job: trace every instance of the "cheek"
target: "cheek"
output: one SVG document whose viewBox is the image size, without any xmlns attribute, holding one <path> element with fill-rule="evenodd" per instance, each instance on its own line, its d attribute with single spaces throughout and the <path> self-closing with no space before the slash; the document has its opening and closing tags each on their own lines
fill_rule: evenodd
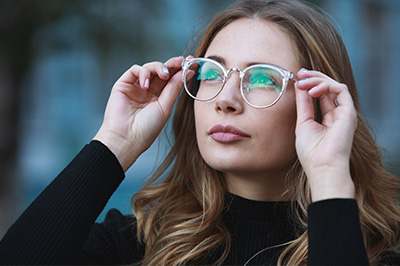
<svg viewBox="0 0 400 266">
<path fill-rule="evenodd" d="M 263 122 L 258 129 L 258 134 L 262 140 L 260 144 L 260 149 L 263 149 L 266 156 L 273 158 L 284 163 L 291 160 L 295 154 L 295 138 L 296 116 L 297 118 L 294 91 L 288 91 L 285 98 L 282 98 L 280 103 L 279 101 L 277 105 L 273 106 L 271 110 L 266 109 L 266 114 L 258 120 Z"/>
<path fill-rule="evenodd" d="M 288 153 L 295 154 L 295 132 L 297 116 L 297 112 L 296 108 L 294 91 L 292 89 L 289 94 L 290 96 L 288 100 L 288 104 L 286 106 L 285 110 L 282 111 L 281 122 L 283 129 L 282 127 L 282 132 L 286 132 L 285 140 L 287 151 Z"/>
<path fill-rule="evenodd" d="M 267 117 L 269 121 L 265 120 L 264 126 L 260 126 L 258 131 L 259 141 L 253 146 L 254 150 L 254 154 L 259 154 L 261 158 L 266 158 L 265 163 L 271 167 L 274 165 L 280 168 L 290 162 L 295 154 L 295 112 L 286 112 Z"/>
<path fill-rule="evenodd" d="M 218 146 L 208 135 L 208 129 L 213 125 L 213 121 L 215 117 L 211 111 L 209 111 L 213 109 L 212 105 L 204 102 L 195 102 L 194 107 L 195 126 L 196 136 L 196 140 L 199 151 L 204 161 L 212 168 L 220 170 L 218 166 L 220 161 L 225 159 L 226 153 L 218 150 Z M 215 155 L 218 154 L 222 156 L 222 159 Z"/>
<path fill-rule="evenodd" d="M 201 138 L 202 134 L 202 132 L 206 132 L 205 125 L 205 121 L 207 117 L 207 113 L 204 107 L 205 104 L 203 103 L 194 102 L 194 111 L 195 125 L 196 137 L 198 145 L 200 150 L 202 149 L 203 144 L 202 140 L 204 140 L 204 138 Z"/>
<path fill-rule="evenodd" d="M 278 110 L 279 114 L 276 117 L 280 120 L 279 125 L 281 128 L 281 132 L 287 136 L 288 138 L 290 135 L 290 140 L 293 144 L 294 143 L 295 135 L 295 130 L 297 115 L 295 99 L 294 89 L 289 89 L 284 96 L 287 96 L 280 99 L 282 100 L 281 105 L 277 106 L 280 109 Z"/>
</svg>

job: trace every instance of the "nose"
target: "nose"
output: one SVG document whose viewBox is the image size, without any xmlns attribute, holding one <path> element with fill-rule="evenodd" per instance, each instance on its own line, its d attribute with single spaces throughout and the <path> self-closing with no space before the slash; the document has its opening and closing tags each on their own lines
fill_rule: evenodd
<svg viewBox="0 0 400 266">
<path fill-rule="evenodd" d="M 240 82 L 241 82 L 239 74 L 240 70 L 233 68 L 228 71 L 228 77 L 226 81 L 222 90 L 215 100 L 215 110 L 219 112 L 230 113 L 242 113 L 244 106 L 244 102 L 240 92 Z"/>
</svg>

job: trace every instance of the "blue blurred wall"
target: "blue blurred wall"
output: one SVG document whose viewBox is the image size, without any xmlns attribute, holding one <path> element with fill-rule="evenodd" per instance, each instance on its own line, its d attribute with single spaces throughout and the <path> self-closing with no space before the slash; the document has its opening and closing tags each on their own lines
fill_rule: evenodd
<svg viewBox="0 0 400 266">
<path fill-rule="evenodd" d="M 186 46 L 194 36 L 193 29 L 198 29 L 220 6 L 225 7 L 232 1 L 206 1 L 186 0 L 150 1 L 150 4 L 142 4 L 146 1 L 105 1 L 91 1 L 88 13 L 104 19 L 112 31 L 120 31 L 131 43 L 112 42 L 105 52 L 98 52 L 99 40 L 93 38 L 85 30 L 85 20 L 76 15 L 66 16 L 40 30 L 35 36 L 33 48 L 36 54 L 24 83 L 20 101 L 22 105 L 20 131 L 20 142 L 18 163 L 22 180 L 23 201 L 21 210 L 27 206 L 32 200 L 65 166 L 83 146 L 90 141 L 101 124 L 103 113 L 108 95 L 114 82 L 131 64 L 157 60 L 163 61 L 172 56 L 182 55 Z M 399 134 L 400 128 L 400 87 L 398 82 L 400 58 L 400 0 L 327 0 L 325 1 L 314 1 L 328 12 L 343 37 L 352 61 L 365 113 L 376 131 L 378 142 L 389 150 L 393 157 L 387 157 L 388 164 L 397 165 L 400 152 Z M 154 167 L 156 157 L 162 158 L 167 146 L 163 141 L 157 141 L 136 163 L 132 169 L 127 173 L 127 177 L 110 201 L 106 208 L 115 207 L 126 213 L 130 213 L 130 197 L 139 188 L 141 179 L 149 174 Z M 61 42 L 65 47 L 59 48 Z"/>
</svg>

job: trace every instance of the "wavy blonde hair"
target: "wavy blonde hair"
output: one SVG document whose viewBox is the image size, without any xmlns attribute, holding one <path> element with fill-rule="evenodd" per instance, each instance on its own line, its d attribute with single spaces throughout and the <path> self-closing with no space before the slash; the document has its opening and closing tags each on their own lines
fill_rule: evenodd
<svg viewBox="0 0 400 266">
<path fill-rule="evenodd" d="M 221 220 L 221 214 L 224 204 L 225 184 L 221 173 L 209 167 L 202 158 L 196 144 L 193 101 L 189 96 L 179 98 L 173 121 L 173 129 L 175 142 L 166 158 L 140 191 L 133 196 L 133 207 L 137 220 L 138 236 L 147 248 L 142 263 L 146 265 L 219 264 L 223 262 L 230 250 L 230 238 L 229 233 Z M 210 43 L 219 31 L 234 20 L 241 18 L 263 19 L 275 23 L 281 27 L 295 43 L 299 52 L 298 59 L 303 67 L 320 71 L 348 86 L 357 111 L 358 123 L 354 139 L 350 161 L 351 174 L 356 188 L 356 197 L 359 207 L 361 226 L 370 263 L 375 265 L 386 251 L 395 250 L 400 237 L 400 215 L 398 201 L 400 187 L 397 178 L 385 170 L 381 156 L 380 149 L 375 142 L 370 129 L 360 110 L 355 82 L 346 49 L 339 35 L 325 17 L 315 9 L 296 1 L 263 1 L 252 0 L 238 2 L 215 16 L 204 33 L 195 52 L 195 57 L 204 56 Z M 293 200 L 293 217 L 297 222 L 297 238 L 289 243 L 279 259 L 280 264 L 298 265 L 306 264 L 308 252 L 307 221 L 307 207 L 311 202 L 311 195 L 307 178 L 297 159 L 287 177 L 288 183 L 287 192 Z M 315 120 L 321 122 L 321 116 L 318 101 L 315 100 Z M 208 261 L 216 254 L 222 254 L 216 261 Z"/>
</svg>

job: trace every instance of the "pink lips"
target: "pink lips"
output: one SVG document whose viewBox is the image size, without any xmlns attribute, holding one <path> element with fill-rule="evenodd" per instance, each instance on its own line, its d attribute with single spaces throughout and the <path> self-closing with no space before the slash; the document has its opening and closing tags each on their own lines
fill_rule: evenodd
<svg viewBox="0 0 400 266">
<path fill-rule="evenodd" d="M 236 141 L 250 138 L 250 135 L 240 130 L 233 126 L 229 125 L 225 126 L 220 124 L 213 126 L 208 132 L 208 134 L 216 141 L 225 143 L 234 142 Z"/>
</svg>

